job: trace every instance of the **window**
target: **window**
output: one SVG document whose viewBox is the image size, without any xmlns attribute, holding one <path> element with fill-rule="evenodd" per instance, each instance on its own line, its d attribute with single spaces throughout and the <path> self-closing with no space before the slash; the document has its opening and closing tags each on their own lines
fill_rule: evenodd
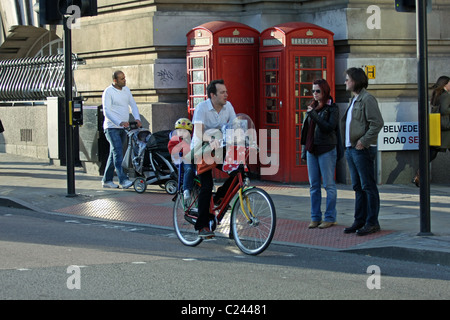
<svg viewBox="0 0 450 320">
<path fill-rule="evenodd" d="M 189 57 L 188 70 L 189 83 L 188 112 L 191 114 L 193 114 L 195 107 L 201 102 L 207 99 L 206 86 L 206 59 L 205 55 L 200 57 Z"/>
</svg>

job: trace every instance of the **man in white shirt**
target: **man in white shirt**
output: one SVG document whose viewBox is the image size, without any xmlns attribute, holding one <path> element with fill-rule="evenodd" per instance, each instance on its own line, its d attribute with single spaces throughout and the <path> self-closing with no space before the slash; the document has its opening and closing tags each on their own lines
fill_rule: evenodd
<svg viewBox="0 0 450 320">
<path fill-rule="evenodd" d="M 218 139 L 209 140 L 209 135 L 204 133 L 208 130 L 214 131 L 214 129 L 219 130 L 225 125 L 231 123 L 236 117 L 235 111 L 231 103 L 227 101 L 228 93 L 223 80 L 214 80 L 207 86 L 207 94 L 209 99 L 198 104 L 195 109 L 193 118 L 194 130 L 191 145 L 191 150 L 198 150 L 204 142 L 209 142 L 212 149 L 219 148 Z M 213 183 L 212 170 L 207 170 L 199 175 L 201 186 L 198 201 L 198 211 L 199 215 L 194 228 L 199 231 L 199 236 L 203 238 L 207 238 L 215 236 L 212 229 L 211 231 L 210 222 L 214 217 L 209 213 L 210 201 L 212 195 Z M 229 178 L 222 187 L 218 191 L 216 196 L 226 192 L 231 181 Z"/>
<path fill-rule="evenodd" d="M 121 71 L 115 71 L 113 75 L 113 83 L 103 91 L 102 99 L 104 118 L 104 122 L 103 126 L 106 137 L 110 145 L 110 151 L 102 181 L 103 188 L 118 188 L 119 186 L 113 183 L 114 169 L 115 169 L 121 186 L 125 189 L 131 187 L 134 182 L 129 180 L 122 168 L 123 154 L 123 144 L 125 143 L 127 135 L 124 129 L 129 127 L 129 115 L 130 109 L 138 127 L 142 126 L 137 105 L 132 95 L 130 90 L 126 85 L 125 74 Z"/>
</svg>

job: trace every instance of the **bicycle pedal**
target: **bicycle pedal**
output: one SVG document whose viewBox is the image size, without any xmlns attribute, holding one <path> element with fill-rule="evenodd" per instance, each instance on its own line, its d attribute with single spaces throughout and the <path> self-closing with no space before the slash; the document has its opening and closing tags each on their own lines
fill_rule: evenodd
<svg viewBox="0 0 450 320">
<path fill-rule="evenodd" d="M 184 215 L 185 220 L 193 225 L 195 225 L 197 220 L 196 218 L 186 215 Z"/>
</svg>

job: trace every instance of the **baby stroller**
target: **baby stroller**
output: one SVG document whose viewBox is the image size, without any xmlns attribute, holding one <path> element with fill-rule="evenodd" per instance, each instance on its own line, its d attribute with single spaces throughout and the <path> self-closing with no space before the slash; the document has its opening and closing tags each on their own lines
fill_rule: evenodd
<svg viewBox="0 0 450 320">
<path fill-rule="evenodd" d="M 167 193 L 172 195 L 176 193 L 178 188 L 178 176 L 177 171 L 171 162 L 170 154 L 167 147 L 171 130 L 158 131 L 152 134 L 148 129 L 136 128 L 130 127 L 128 134 L 128 146 L 122 166 L 129 172 L 134 171 L 136 178 L 134 182 L 134 188 L 136 192 L 141 193 L 145 192 L 147 185 L 156 184 L 160 185 Z"/>
</svg>

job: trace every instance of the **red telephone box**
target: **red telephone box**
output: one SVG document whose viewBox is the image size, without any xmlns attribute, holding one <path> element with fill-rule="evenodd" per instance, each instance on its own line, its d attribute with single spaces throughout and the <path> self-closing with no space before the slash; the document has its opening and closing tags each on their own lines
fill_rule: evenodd
<svg viewBox="0 0 450 320">
<path fill-rule="evenodd" d="M 188 111 L 191 117 L 197 104 L 207 99 L 206 88 L 209 82 L 215 79 L 224 79 L 228 92 L 229 100 L 235 109 L 236 113 L 244 113 L 250 116 L 256 124 L 257 120 L 258 90 L 258 68 L 259 32 L 245 24 L 229 21 L 213 21 L 201 25 L 192 29 L 187 35 L 187 67 L 188 89 Z"/>
<path fill-rule="evenodd" d="M 260 42 L 260 110 L 259 124 L 261 129 L 268 129 L 268 152 L 273 158 L 279 150 L 279 169 L 276 174 L 263 176 L 264 179 L 283 182 L 308 182 L 308 177 L 306 163 L 301 157 L 301 128 L 307 109 L 313 98 L 312 91 L 312 84 L 315 79 L 326 79 L 330 86 L 332 98 L 335 96 L 334 55 L 333 33 L 314 24 L 299 22 L 283 23 L 267 29 L 261 33 Z M 278 143 L 278 148 L 272 147 L 270 143 L 274 144 Z"/>
</svg>

